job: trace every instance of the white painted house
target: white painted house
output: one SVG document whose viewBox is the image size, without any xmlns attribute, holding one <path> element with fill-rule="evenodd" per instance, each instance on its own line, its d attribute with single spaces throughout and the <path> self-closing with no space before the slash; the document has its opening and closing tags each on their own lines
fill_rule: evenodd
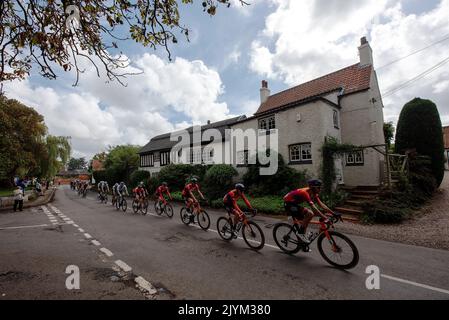
<svg viewBox="0 0 449 320">
<path fill-rule="evenodd" d="M 267 82 L 263 80 L 260 91 L 261 105 L 253 117 L 233 118 L 225 126 L 234 129 L 243 129 L 266 130 L 277 129 L 279 152 L 290 166 L 298 170 L 307 170 L 311 176 L 319 177 L 321 161 L 320 150 L 327 136 L 335 137 L 341 142 L 359 146 L 380 145 L 385 144 L 383 129 L 383 104 L 374 67 L 372 50 L 366 38 L 362 38 L 359 50 L 360 59 L 358 63 L 316 79 L 275 94 L 271 95 Z M 339 183 L 351 186 L 379 186 L 383 179 L 384 157 L 373 149 L 367 148 L 336 160 Z M 160 146 L 156 141 L 167 138 L 167 134 L 152 139 L 140 152 L 141 158 L 141 169 L 153 172 L 159 171 L 157 163 L 165 163 L 157 154 L 170 145 L 166 143 Z M 251 158 L 251 150 L 235 150 L 239 154 L 244 154 L 245 158 Z M 239 165 L 239 171 L 245 170 Z M 227 143 L 225 138 L 222 143 Z"/>
</svg>

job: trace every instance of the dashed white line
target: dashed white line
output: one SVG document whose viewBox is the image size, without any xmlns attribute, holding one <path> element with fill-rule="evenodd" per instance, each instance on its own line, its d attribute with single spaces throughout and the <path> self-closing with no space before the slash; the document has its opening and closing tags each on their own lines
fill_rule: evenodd
<svg viewBox="0 0 449 320">
<path fill-rule="evenodd" d="M 84 235 L 87 239 L 91 239 L 92 237 L 90 234 L 86 233 L 84 233 Z"/>
<path fill-rule="evenodd" d="M 101 253 L 102 252 L 109 257 L 113 256 L 113 253 L 108 249 L 103 247 L 103 248 L 100 249 Z"/>
<path fill-rule="evenodd" d="M 92 244 L 94 244 L 96 246 L 100 246 L 101 244 L 99 241 L 95 240 L 91 240 Z"/>
<path fill-rule="evenodd" d="M 143 289 L 147 291 L 148 293 L 153 295 L 157 293 L 157 291 L 155 287 L 149 282 L 142 277 L 140 276 L 139 276 L 134 279 L 137 284 Z"/>
<path fill-rule="evenodd" d="M 84 229 L 80 228 L 78 228 L 79 232 L 84 233 Z"/>
<path fill-rule="evenodd" d="M 117 266 L 125 272 L 129 272 L 132 271 L 132 268 L 124 262 L 120 260 L 116 260 L 115 263 Z"/>
<path fill-rule="evenodd" d="M 79 225 L 75 224 L 73 224 L 74 227 L 79 228 Z"/>
</svg>

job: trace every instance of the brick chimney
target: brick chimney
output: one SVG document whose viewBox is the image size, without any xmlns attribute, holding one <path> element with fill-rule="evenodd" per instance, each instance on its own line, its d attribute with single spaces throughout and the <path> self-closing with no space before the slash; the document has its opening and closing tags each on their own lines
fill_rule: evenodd
<svg viewBox="0 0 449 320">
<path fill-rule="evenodd" d="M 363 66 L 369 65 L 373 65 L 373 54 L 372 49 L 369 43 L 366 38 L 367 37 L 362 37 L 361 40 L 361 45 L 358 49 L 359 51 L 360 61 L 360 65 Z"/>
<path fill-rule="evenodd" d="M 266 80 L 262 80 L 262 85 L 260 91 L 260 96 L 261 104 L 265 103 L 270 95 L 271 94 L 269 89 L 268 88 L 268 82 Z"/>
</svg>

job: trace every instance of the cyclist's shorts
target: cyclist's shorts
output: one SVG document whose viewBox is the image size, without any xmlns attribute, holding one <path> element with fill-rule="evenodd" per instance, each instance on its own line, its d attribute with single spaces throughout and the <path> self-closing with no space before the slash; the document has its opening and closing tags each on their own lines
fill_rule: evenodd
<svg viewBox="0 0 449 320">
<path fill-rule="evenodd" d="M 291 216 L 299 220 L 303 220 L 305 215 L 304 210 L 305 212 L 305 208 L 295 203 L 289 202 L 285 202 L 284 205 L 285 210 L 289 216 Z"/>
<path fill-rule="evenodd" d="M 232 214 L 234 210 L 234 207 L 232 199 L 226 198 L 224 201 L 224 207 L 226 211 L 230 214 Z"/>
</svg>

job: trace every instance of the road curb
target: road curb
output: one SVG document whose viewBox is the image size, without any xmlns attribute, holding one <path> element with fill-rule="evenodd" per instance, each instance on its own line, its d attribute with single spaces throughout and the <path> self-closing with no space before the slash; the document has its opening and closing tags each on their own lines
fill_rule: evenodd
<svg viewBox="0 0 449 320">
<path fill-rule="evenodd" d="M 48 203 L 53 202 L 55 195 L 57 189 L 52 189 L 50 194 L 45 196 L 47 198 L 43 200 L 36 200 L 31 203 L 24 203 L 23 208 L 24 209 L 30 208 L 37 207 L 48 204 Z M 13 208 L 15 207 L 11 206 L 7 206 L 9 207 L 4 207 L 0 208 L 0 213 L 14 213 Z"/>
</svg>

